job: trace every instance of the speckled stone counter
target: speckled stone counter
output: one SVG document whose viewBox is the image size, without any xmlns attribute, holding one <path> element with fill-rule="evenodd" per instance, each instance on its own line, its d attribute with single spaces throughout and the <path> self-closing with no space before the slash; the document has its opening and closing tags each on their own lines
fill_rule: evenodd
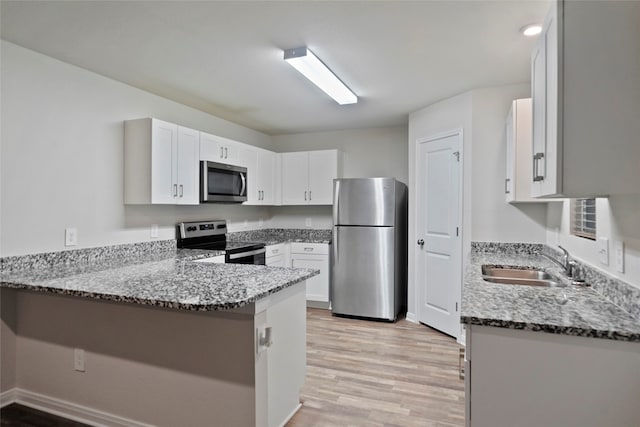
<svg viewBox="0 0 640 427">
<path fill-rule="evenodd" d="M 56 255 L 48 254 L 31 255 L 24 257 L 3 258 L 0 286 L 5 287 L 103 300 L 117 301 L 185 310 L 207 311 L 238 308 L 319 274 L 318 270 L 283 268 L 235 264 L 213 264 L 192 262 L 197 259 L 217 255 L 211 251 L 176 250 L 174 241 L 172 250 L 168 244 L 160 250 L 131 252 L 125 257 L 113 254 L 97 261 L 94 255 L 88 258 L 94 261 L 68 262 L 79 254 Z M 90 254 L 100 249 L 82 250 Z"/>
<path fill-rule="evenodd" d="M 563 287 L 541 287 L 490 283 L 482 279 L 481 268 L 482 264 L 492 264 L 536 267 L 546 271 L 564 283 L 559 267 L 541 255 L 542 245 L 520 245 L 501 252 L 498 248 L 476 245 L 470 256 L 465 272 L 462 298 L 461 319 L 462 323 L 516 329 L 520 329 L 570 335 L 640 342 L 640 322 L 632 314 L 606 299 L 592 287 L 585 287 L 570 285 Z"/>
<path fill-rule="evenodd" d="M 322 243 L 326 244 L 331 243 L 332 235 L 332 230 L 296 229 L 264 229 L 260 230 L 256 230 L 228 233 L 228 239 L 232 241 L 239 241 L 260 242 L 269 245 L 290 242 L 317 243 Z"/>
</svg>

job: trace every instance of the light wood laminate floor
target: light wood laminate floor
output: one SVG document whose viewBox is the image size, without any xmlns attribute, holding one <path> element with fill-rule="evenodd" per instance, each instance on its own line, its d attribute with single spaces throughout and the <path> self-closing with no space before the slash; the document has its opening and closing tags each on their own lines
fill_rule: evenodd
<svg viewBox="0 0 640 427">
<path fill-rule="evenodd" d="M 432 426 L 464 426 L 464 382 L 458 378 L 458 345 L 454 339 L 423 325 L 415 324 L 402 319 L 393 324 L 337 317 L 333 317 L 328 310 L 308 309 L 307 340 L 307 376 L 302 392 L 303 405 L 286 427 L 381 426 L 423 427 Z"/>
</svg>

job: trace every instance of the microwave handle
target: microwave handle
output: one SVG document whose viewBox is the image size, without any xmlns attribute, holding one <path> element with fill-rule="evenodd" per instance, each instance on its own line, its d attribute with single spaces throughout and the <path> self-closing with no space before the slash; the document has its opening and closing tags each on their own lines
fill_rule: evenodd
<svg viewBox="0 0 640 427">
<path fill-rule="evenodd" d="M 246 185 L 246 181 L 245 174 L 241 172 L 240 175 L 241 180 L 242 182 L 242 186 L 240 192 L 240 196 L 244 196 L 245 195 Z"/>
</svg>

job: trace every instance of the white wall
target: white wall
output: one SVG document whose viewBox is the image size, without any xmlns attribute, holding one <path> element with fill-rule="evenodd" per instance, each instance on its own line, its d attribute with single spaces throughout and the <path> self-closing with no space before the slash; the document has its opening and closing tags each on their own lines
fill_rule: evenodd
<svg viewBox="0 0 640 427">
<path fill-rule="evenodd" d="M 341 151 L 342 159 L 342 176 L 346 178 L 361 177 L 382 177 L 391 176 L 406 184 L 408 178 L 407 161 L 407 126 L 397 126 L 395 127 L 373 128 L 323 132 L 318 132 L 275 136 L 272 138 L 274 150 L 281 152 L 332 149 L 336 148 Z M 312 224 L 311 228 L 330 228 L 332 224 L 332 212 L 330 206 L 297 206 L 271 208 L 272 217 L 270 225 L 275 227 L 306 228 L 306 218 L 311 218 Z"/>
<path fill-rule="evenodd" d="M 511 205 L 504 202 L 503 186 L 506 166 L 505 120 L 512 100 L 529 96 L 529 85 L 521 84 L 474 90 L 439 102 L 411 114 L 409 120 L 408 155 L 409 159 L 409 314 L 414 317 L 417 309 L 415 281 L 416 233 L 416 172 L 415 157 L 417 140 L 459 129 L 463 130 L 463 202 L 462 237 L 464 258 L 470 252 L 470 241 L 533 242 L 544 242 L 546 238 L 546 204 Z"/>
<path fill-rule="evenodd" d="M 230 227 L 231 231 L 241 229 L 247 219 L 247 228 L 255 228 L 259 219 L 269 220 L 269 208 L 226 205 L 189 206 L 124 206 L 123 201 L 123 120 L 144 117 L 154 117 L 262 147 L 271 148 L 271 137 L 68 64 L 3 41 L 1 70 L 2 96 L 1 198 L 2 204 L 0 255 L 6 256 L 64 249 L 64 228 L 78 227 L 79 248 L 150 240 L 150 224 L 160 224 L 160 238 L 174 238 L 174 224 L 179 221 L 218 218 L 235 218 Z"/>
<path fill-rule="evenodd" d="M 570 235 L 570 203 L 568 199 L 563 202 L 550 205 L 547 217 L 547 244 L 555 248 L 559 244 L 569 251 L 571 255 L 624 281 L 640 288 L 640 195 L 626 195 L 622 196 L 613 196 L 596 200 L 596 213 L 597 221 L 596 232 L 597 238 L 609 238 L 609 265 L 602 264 L 599 259 L 599 248 L 597 242 L 587 239 Z M 623 241 L 625 249 L 625 269 L 624 274 L 616 271 L 614 259 L 614 245 L 615 241 Z"/>
</svg>

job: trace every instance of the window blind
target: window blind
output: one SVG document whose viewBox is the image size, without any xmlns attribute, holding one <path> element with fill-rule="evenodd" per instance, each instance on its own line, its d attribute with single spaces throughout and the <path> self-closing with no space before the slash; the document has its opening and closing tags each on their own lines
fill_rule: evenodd
<svg viewBox="0 0 640 427">
<path fill-rule="evenodd" d="M 596 240 L 596 206 L 594 198 L 590 198 L 586 199 L 571 199 L 571 234 L 581 237 L 593 240 Z"/>
</svg>

